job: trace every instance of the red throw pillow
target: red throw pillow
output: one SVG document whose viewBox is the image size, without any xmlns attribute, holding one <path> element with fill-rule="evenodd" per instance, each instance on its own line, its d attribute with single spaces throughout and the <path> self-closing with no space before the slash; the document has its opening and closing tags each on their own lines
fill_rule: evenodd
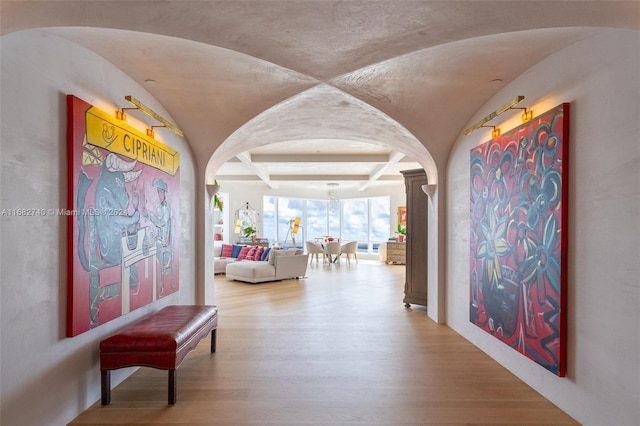
<svg viewBox="0 0 640 426">
<path fill-rule="evenodd" d="M 232 245 L 228 244 L 223 244 L 222 246 L 221 257 L 232 257 Z"/>
<path fill-rule="evenodd" d="M 262 247 L 256 246 L 256 251 L 254 255 L 254 260 L 256 261 L 260 261 L 261 259 L 261 257 L 264 251 L 264 247 Z"/>
<path fill-rule="evenodd" d="M 246 256 L 246 260 L 254 260 L 256 249 L 255 247 L 252 247 L 248 252 Z"/>
<path fill-rule="evenodd" d="M 242 260 L 246 259 L 247 255 L 251 249 L 253 247 L 247 246 L 243 246 L 240 251 L 237 258 L 238 260 Z"/>
</svg>

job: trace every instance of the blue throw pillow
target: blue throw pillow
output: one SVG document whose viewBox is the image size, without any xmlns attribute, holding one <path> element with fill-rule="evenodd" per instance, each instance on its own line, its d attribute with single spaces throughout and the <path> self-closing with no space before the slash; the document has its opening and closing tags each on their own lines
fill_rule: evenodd
<svg viewBox="0 0 640 426">
<path fill-rule="evenodd" d="M 232 258 L 238 258 L 238 256 L 243 246 L 241 245 L 233 245 L 232 248 Z"/>
<path fill-rule="evenodd" d="M 260 256 L 260 261 L 265 261 L 268 257 L 268 253 L 269 255 L 270 248 L 265 248 L 265 249 L 261 257 Z"/>
</svg>

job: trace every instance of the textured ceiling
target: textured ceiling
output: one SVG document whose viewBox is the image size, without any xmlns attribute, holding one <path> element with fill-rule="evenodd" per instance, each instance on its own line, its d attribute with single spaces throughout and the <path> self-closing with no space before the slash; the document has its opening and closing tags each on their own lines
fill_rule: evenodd
<svg viewBox="0 0 640 426">
<path fill-rule="evenodd" d="M 22 30 L 39 28 L 87 47 L 123 70 L 158 99 L 183 131 L 200 168 L 221 179 L 260 179 L 271 187 L 341 179 L 357 188 L 373 185 L 375 180 L 399 177 L 398 170 L 424 166 L 430 172 L 438 164 L 445 164 L 451 145 L 477 110 L 505 85 L 543 58 L 606 27 L 640 30 L 640 2 L 636 1 L 292 1 L 1 1 L 0 6 L 0 28 L 3 35 Z"/>
</svg>

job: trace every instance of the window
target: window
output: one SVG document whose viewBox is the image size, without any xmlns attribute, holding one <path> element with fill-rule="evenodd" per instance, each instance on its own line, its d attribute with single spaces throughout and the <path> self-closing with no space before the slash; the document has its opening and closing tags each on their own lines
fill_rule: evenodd
<svg viewBox="0 0 640 426">
<path fill-rule="evenodd" d="M 332 214 L 328 208 L 328 200 L 300 199 L 281 197 L 265 196 L 263 202 L 264 209 L 263 213 L 264 223 L 263 235 L 273 242 L 283 245 L 289 246 L 292 242 L 291 235 L 289 231 L 289 221 L 301 217 L 301 227 L 296 237 L 296 245 L 302 249 L 304 241 L 328 235 L 347 241 L 358 241 L 358 251 L 362 253 L 376 253 L 380 243 L 388 240 L 391 232 L 390 196 L 378 197 L 346 199 L 340 200 L 340 210 Z"/>
<path fill-rule="evenodd" d="M 370 199 L 370 206 L 371 210 L 370 219 L 370 239 L 377 241 L 387 241 L 389 237 L 389 230 L 391 221 L 390 202 L 390 197 L 376 197 Z"/>
<path fill-rule="evenodd" d="M 334 212 L 329 211 L 327 220 L 328 224 L 328 229 L 325 235 L 329 235 L 333 237 L 341 238 L 341 230 L 340 221 L 342 209 L 342 200 L 340 203 L 340 207 L 338 211 Z"/>
<path fill-rule="evenodd" d="M 369 208 L 370 206 L 370 219 L 369 223 L 370 227 L 370 231 L 368 252 L 377 253 L 380 243 L 387 241 L 389 237 L 391 220 L 390 197 L 376 197 L 370 199 Z"/>
<path fill-rule="evenodd" d="M 352 199 L 344 200 L 342 204 L 342 238 L 346 240 L 367 241 L 369 232 L 368 226 L 369 218 L 368 203 L 369 199 L 365 198 L 361 198 L 359 199 Z"/>
<path fill-rule="evenodd" d="M 262 235 L 272 241 L 276 241 L 277 237 L 276 231 L 277 227 L 277 197 L 265 196 L 263 199 L 263 233 Z"/>
<path fill-rule="evenodd" d="M 298 217 L 303 218 L 303 208 L 304 200 L 300 199 L 296 199 L 279 197 L 277 205 L 278 218 L 277 222 L 278 226 L 278 240 L 283 246 L 292 243 L 292 236 L 289 232 L 290 228 L 290 221 Z M 301 238 L 302 234 L 299 231 L 296 237 L 298 247 L 301 241 L 305 241 Z"/>
<path fill-rule="evenodd" d="M 315 238 L 315 236 L 323 236 L 328 235 L 328 202 L 325 200 L 307 200 L 306 219 L 303 223 L 306 223 L 304 230 L 306 231 L 307 239 Z"/>
</svg>

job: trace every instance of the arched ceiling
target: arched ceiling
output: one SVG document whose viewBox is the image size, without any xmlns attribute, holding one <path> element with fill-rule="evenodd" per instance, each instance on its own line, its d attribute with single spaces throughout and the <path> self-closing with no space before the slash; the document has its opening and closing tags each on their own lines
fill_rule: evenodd
<svg viewBox="0 0 640 426">
<path fill-rule="evenodd" d="M 115 1 L 1 1 L 0 6 L 0 34 L 38 28 L 87 47 L 123 70 L 160 101 L 183 131 L 202 172 L 210 160 L 219 176 L 262 179 L 268 184 L 317 181 L 328 182 L 339 176 L 359 187 L 379 179 L 399 177 L 398 171 L 419 164 L 428 168 L 444 163 L 451 147 L 473 114 L 502 87 L 545 57 L 604 28 L 640 30 L 640 2 L 636 1 L 398 1 L 268 1 L 183 1 L 179 0 Z M 222 163 L 237 156 L 235 162 Z"/>
</svg>

